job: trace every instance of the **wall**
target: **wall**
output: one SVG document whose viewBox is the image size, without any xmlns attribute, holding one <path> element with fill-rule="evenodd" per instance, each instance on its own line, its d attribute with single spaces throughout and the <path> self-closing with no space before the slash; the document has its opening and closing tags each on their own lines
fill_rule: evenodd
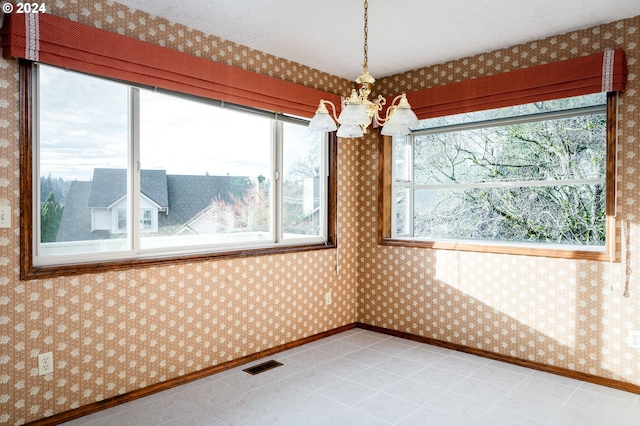
<svg viewBox="0 0 640 426">
<path fill-rule="evenodd" d="M 338 170 L 338 201 L 339 249 L 139 269 L 46 280 L 19 281 L 19 219 L 18 78 L 16 61 L 0 59 L 0 205 L 11 205 L 11 229 L 0 229 L 0 424 L 21 424 L 176 377 L 252 353 L 354 322 L 356 313 L 355 224 L 353 173 L 356 153 L 354 144 L 340 143 Z M 129 9 L 110 1 L 76 0 L 47 1 L 48 12 L 116 32 L 268 75 L 284 76 L 290 81 L 338 93 L 346 93 L 351 86 L 350 82 Z M 55 371 L 53 375 L 37 376 L 37 353 L 54 351 Z M 324 294 L 332 290 L 333 303 L 326 308 Z"/>
<path fill-rule="evenodd" d="M 339 249 L 226 261 L 218 261 L 24 282 L 19 281 L 19 222 L 18 80 L 16 63 L 0 59 L 0 205 L 11 205 L 11 229 L 0 229 L 0 424 L 19 424 L 48 416 L 345 324 L 359 321 L 621 380 L 640 385 L 640 351 L 627 349 L 625 339 L 629 329 L 640 329 L 637 184 L 640 176 L 636 144 L 639 140 L 638 109 L 639 18 L 634 18 L 385 78 L 375 84 L 380 93 L 399 93 L 620 47 L 626 50 L 630 72 L 627 92 L 621 97 L 618 181 L 618 217 L 631 225 L 631 256 L 628 264 L 541 258 L 378 246 L 376 242 L 377 222 L 377 139 L 371 135 L 360 141 L 339 141 L 338 199 Z M 50 13 L 165 46 L 339 94 L 349 93 L 350 82 L 141 13 L 106 0 L 58 0 L 46 3 Z M 56 371 L 53 376 L 37 376 L 37 353 L 54 351 Z M 630 267 L 631 298 L 622 297 L 625 267 Z M 324 294 L 331 289 L 334 303 L 325 309 Z"/>
<path fill-rule="evenodd" d="M 640 329 L 640 264 L 638 194 L 640 173 L 639 140 L 639 90 L 638 71 L 640 32 L 640 16 L 421 69 L 381 79 L 377 88 L 386 95 L 440 85 L 618 48 L 625 49 L 629 71 L 627 90 L 620 98 L 617 185 L 618 239 L 621 235 L 620 223 L 628 224 L 630 239 L 629 262 L 615 263 L 476 253 L 377 246 L 377 214 L 370 208 L 377 203 L 377 141 L 372 137 L 360 146 L 360 183 L 358 228 L 363 230 L 358 239 L 359 266 L 358 321 L 560 367 L 640 385 L 640 350 L 628 348 L 626 340 L 630 329 Z M 625 269 L 629 267 L 631 297 L 623 298 Z M 617 246 L 618 261 L 627 257 L 626 247 Z M 428 60 L 428 49 L 423 53 Z"/>
</svg>

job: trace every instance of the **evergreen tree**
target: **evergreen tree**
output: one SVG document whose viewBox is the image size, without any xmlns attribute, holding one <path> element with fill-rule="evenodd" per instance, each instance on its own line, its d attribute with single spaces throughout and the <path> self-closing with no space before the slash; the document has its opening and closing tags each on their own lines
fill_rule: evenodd
<svg viewBox="0 0 640 426">
<path fill-rule="evenodd" d="M 54 188 L 53 181 L 51 174 L 46 177 L 42 176 L 40 178 L 40 189 L 41 197 L 40 201 L 41 207 L 46 200 L 47 196 L 54 192 Z"/>
<path fill-rule="evenodd" d="M 49 195 L 53 193 L 57 201 L 64 206 L 70 183 L 71 182 L 60 177 L 53 177 L 50 173 L 46 176 L 40 176 L 40 194 L 41 192 L 40 202 L 41 206 L 43 205 Z"/>
<path fill-rule="evenodd" d="M 63 207 L 56 201 L 54 193 L 50 192 L 42 207 L 41 214 L 41 242 L 55 242 L 57 235 L 61 218 L 62 217 Z"/>
</svg>

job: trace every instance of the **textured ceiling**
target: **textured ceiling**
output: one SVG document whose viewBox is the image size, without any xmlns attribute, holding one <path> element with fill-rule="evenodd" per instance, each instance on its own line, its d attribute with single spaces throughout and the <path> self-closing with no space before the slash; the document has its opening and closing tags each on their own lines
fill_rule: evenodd
<svg viewBox="0 0 640 426">
<path fill-rule="evenodd" d="M 550 36 L 634 16 L 640 15 L 640 0 L 369 0 L 369 72 L 377 78 Z M 243 45 L 352 80 L 362 72 L 364 35 L 364 2 L 353 0 L 118 0 L 123 4 Z"/>
</svg>

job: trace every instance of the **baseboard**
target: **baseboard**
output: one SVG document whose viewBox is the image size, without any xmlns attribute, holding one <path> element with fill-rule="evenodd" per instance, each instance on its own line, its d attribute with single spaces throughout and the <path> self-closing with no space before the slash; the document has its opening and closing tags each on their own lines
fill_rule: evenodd
<svg viewBox="0 0 640 426">
<path fill-rule="evenodd" d="M 474 348 L 408 333 L 362 323 L 356 323 L 356 327 L 364 329 L 432 345 L 446 348 L 487 358 L 503 362 L 579 380 L 596 384 L 637 394 L 640 394 L 640 386 L 617 380 L 605 378 L 587 373 L 583 373 L 572 370 L 525 360 L 489 351 Z"/>
<path fill-rule="evenodd" d="M 253 361 L 327 337 L 355 328 L 358 324 L 352 323 L 337 328 L 258 352 L 220 364 L 213 366 L 159 383 L 119 395 L 97 402 L 28 423 L 29 426 L 45 426 L 56 425 L 97 412 L 159 392 L 227 370 Z"/>
<path fill-rule="evenodd" d="M 56 425 L 97 412 L 190 382 L 296 347 L 355 328 L 359 328 L 418 342 L 446 348 L 528 368 L 600 385 L 633 393 L 640 394 L 640 386 L 617 380 L 605 378 L 572 370 L 525 360 L 493 352 L 390 329 L 363 323 L 356 322 L 259 352 L 165 381 L 97 402 L 28 423 L 32 426 L 45 426 Z"/>
</svg>

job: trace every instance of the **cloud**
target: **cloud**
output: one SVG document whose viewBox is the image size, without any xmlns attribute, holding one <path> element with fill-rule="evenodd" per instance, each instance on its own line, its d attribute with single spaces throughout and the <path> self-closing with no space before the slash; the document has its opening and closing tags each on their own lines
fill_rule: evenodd
<svg viewBox="0 0 640 426">
<path fill-rule="evenodd" d="M 140 155 L 141 167 L 147 169 L 165 169 L 169 174 L 220 175 L 249 176 L 255 179 L 259 174 L 268 176 L 272 159 L 271 119 L 265 117 L 228 110 L 209 104 L 140 88 Z M 126 168 L 128 163 L 129 125 L 129 87 L 124 84 L 47 66 L 39 66 L 40 100 L 40 174 L 74 180 L 89 180 L 95 167 Z M 286 165 L 305 156 L 310 147 L 317 143 L 318 136 L 309 134 L 306 127 L 285 123 L 285 143 L 287 150 Z"/>
</svg>

